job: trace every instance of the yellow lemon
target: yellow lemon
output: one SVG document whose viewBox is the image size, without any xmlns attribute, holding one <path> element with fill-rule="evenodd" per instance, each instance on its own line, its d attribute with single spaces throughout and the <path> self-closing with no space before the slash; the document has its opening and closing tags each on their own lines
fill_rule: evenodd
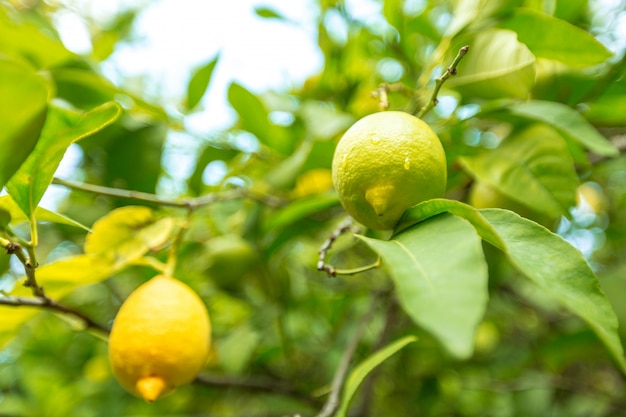
<svg viewBox="0 0 626 417">
<path fill-rule="evenodd" d="M 388 111 L 371 114 L 359 120 L 347 130 L 337 145 L 332 163 L 332 172 L 333 184 L 346 211 L 355 219 L 369 228 L 382 230 L 393 229 L 406 209 L 425 200 L 441 197 L 445 191 L 447 178 L 446 161 L 444 150 L 436 134 L 424 121 L 407 113 L 396 111 Z"/>
<path fill-rule="evenodd" d="M 125 389 L 149 402 L 169 393 L 179 386 L 192 381 L 206 362 L 209 353 L 210 341 L 210 322 L 206 308 L 199 296 L 185 284 L 171 277 L 159 275 L 137 288 L 122 305 L 114 321 L 109 340 L 109 358 L 114 375 Z"/>
</svg>

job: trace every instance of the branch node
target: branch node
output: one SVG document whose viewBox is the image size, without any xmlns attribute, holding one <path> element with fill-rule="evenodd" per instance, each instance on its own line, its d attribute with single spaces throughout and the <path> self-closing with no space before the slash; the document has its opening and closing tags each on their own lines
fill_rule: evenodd
<svg viewBox="0 0 626 417">
<path fill-rule="evenodd" d="M 6 251 L 6 254 L 11 255 L 15 254 L 21 250 L 21 246 L 17 243 L 11 242 L 5 247 Z"/>
<path fill-rule="evenodd" d="M 336 269 L 331 265 L 326 263 L 326 259 L 328 252 L 331 248 L 335 241 L 343 234 L 351 230 L 353 226 L 353 219 L 349 216 L 345 221 L 341 222 L 335 230 L 331 234 L 322 245 L 318 251 L 319 255 L 317 266 L 318 271 L 325 271 L 329 277 L 335 277 L 337 273 Z"/>
</svg>

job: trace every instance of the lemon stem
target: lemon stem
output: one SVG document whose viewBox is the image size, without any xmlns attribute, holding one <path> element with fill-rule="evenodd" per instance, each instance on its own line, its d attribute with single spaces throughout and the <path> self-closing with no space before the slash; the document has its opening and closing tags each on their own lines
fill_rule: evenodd
<svg viewBox="0 0 626 417">
<path fill-rule="evenodd" d="M 333 269 L 334 275 L 332 276 L 343 275 L 355 275 L 359 273 L 365 272 L 373 269 L 378 268 L 382 265 L 382 261 L 379 257 L 376 262 L 366 265 L 359 267 L 348 269 Z"/>
<path fill-rule="evenodd" d="M 441 76 L 435 78 L 435 87 L 433 91 L 432 95 L 430 99 L 419 111 L 416 115 L 418 118 L 422 118 L 424 115 L 438 104 L 438 94 L 445 81 L 452 76 L 457 74 L 457 67 L 461 60 L 466 55 L 469 50 L 469 45 L 461 47 L 453 61 L 450 65 Z"/>
</svg>

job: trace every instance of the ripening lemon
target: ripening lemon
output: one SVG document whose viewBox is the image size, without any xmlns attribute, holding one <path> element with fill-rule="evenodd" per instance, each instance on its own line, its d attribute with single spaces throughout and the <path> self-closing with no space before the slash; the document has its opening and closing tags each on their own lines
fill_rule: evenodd
<svg viewBox="0 0 626 417">
<path fill-rule="evenodd" d="M 186 285 L 171 277 L 159 275 L 137 288 L 122 305 L 114 321 L 109 340 L 109 358 L 114 375 L 125 389 L 149 402 L 169 393 L 179 386 L 192 381 L 207 361 L 210 342 L 210 321 L 205 305 L 196 293 Z"/>
<path fill-rule="evenodd" d="M 444 150 L 436 134 L 424 121 L 407 113 L 396 111 L 388 111 L 369 115 L 361 119 L 348 129 L 337 145 L 332 164 L 333 184 L 346 211 L 355 219 L 369 228 L 382 230 L 393 229 L 406 209 L 425 200 L 441 197 L 445 193 L 447 179 L 446 160 Z"/>
</svg>

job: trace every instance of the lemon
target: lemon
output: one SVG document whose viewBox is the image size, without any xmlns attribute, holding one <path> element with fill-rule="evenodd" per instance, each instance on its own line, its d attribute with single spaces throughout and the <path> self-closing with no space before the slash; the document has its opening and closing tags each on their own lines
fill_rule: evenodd
<svg viewBox="0 0 626 417">
<path fill-rule="evenodd" d="M 437 136 L 425 122 L 407 113 L 396 111 L 388 111 L 371 114 L 359 120 L 347 130 L 337 145 L 332 163 L 332 173 L 333 183 L 343 206 L 352 217 L 369 228 L 382 230 L 393 229 L 406 209 L 418 203 L 429 199 L 441 197 L 445 192 L 447 177 L 445 152 Z"/>
<path fill-rule="evenodd" d="M 137 288 L 122 305 L 114 321 L 109 340 L 109 358 L 113 373 L 124 388 L 130 392 L 150 402 L 173 391 L 176 387 L 192 381 L 204 365 L 208 357 L 210 341 L 210 322 L 206 308 L 199 296 L 185 284 L 171 277 L 159 275 Z"/>
</svg>

